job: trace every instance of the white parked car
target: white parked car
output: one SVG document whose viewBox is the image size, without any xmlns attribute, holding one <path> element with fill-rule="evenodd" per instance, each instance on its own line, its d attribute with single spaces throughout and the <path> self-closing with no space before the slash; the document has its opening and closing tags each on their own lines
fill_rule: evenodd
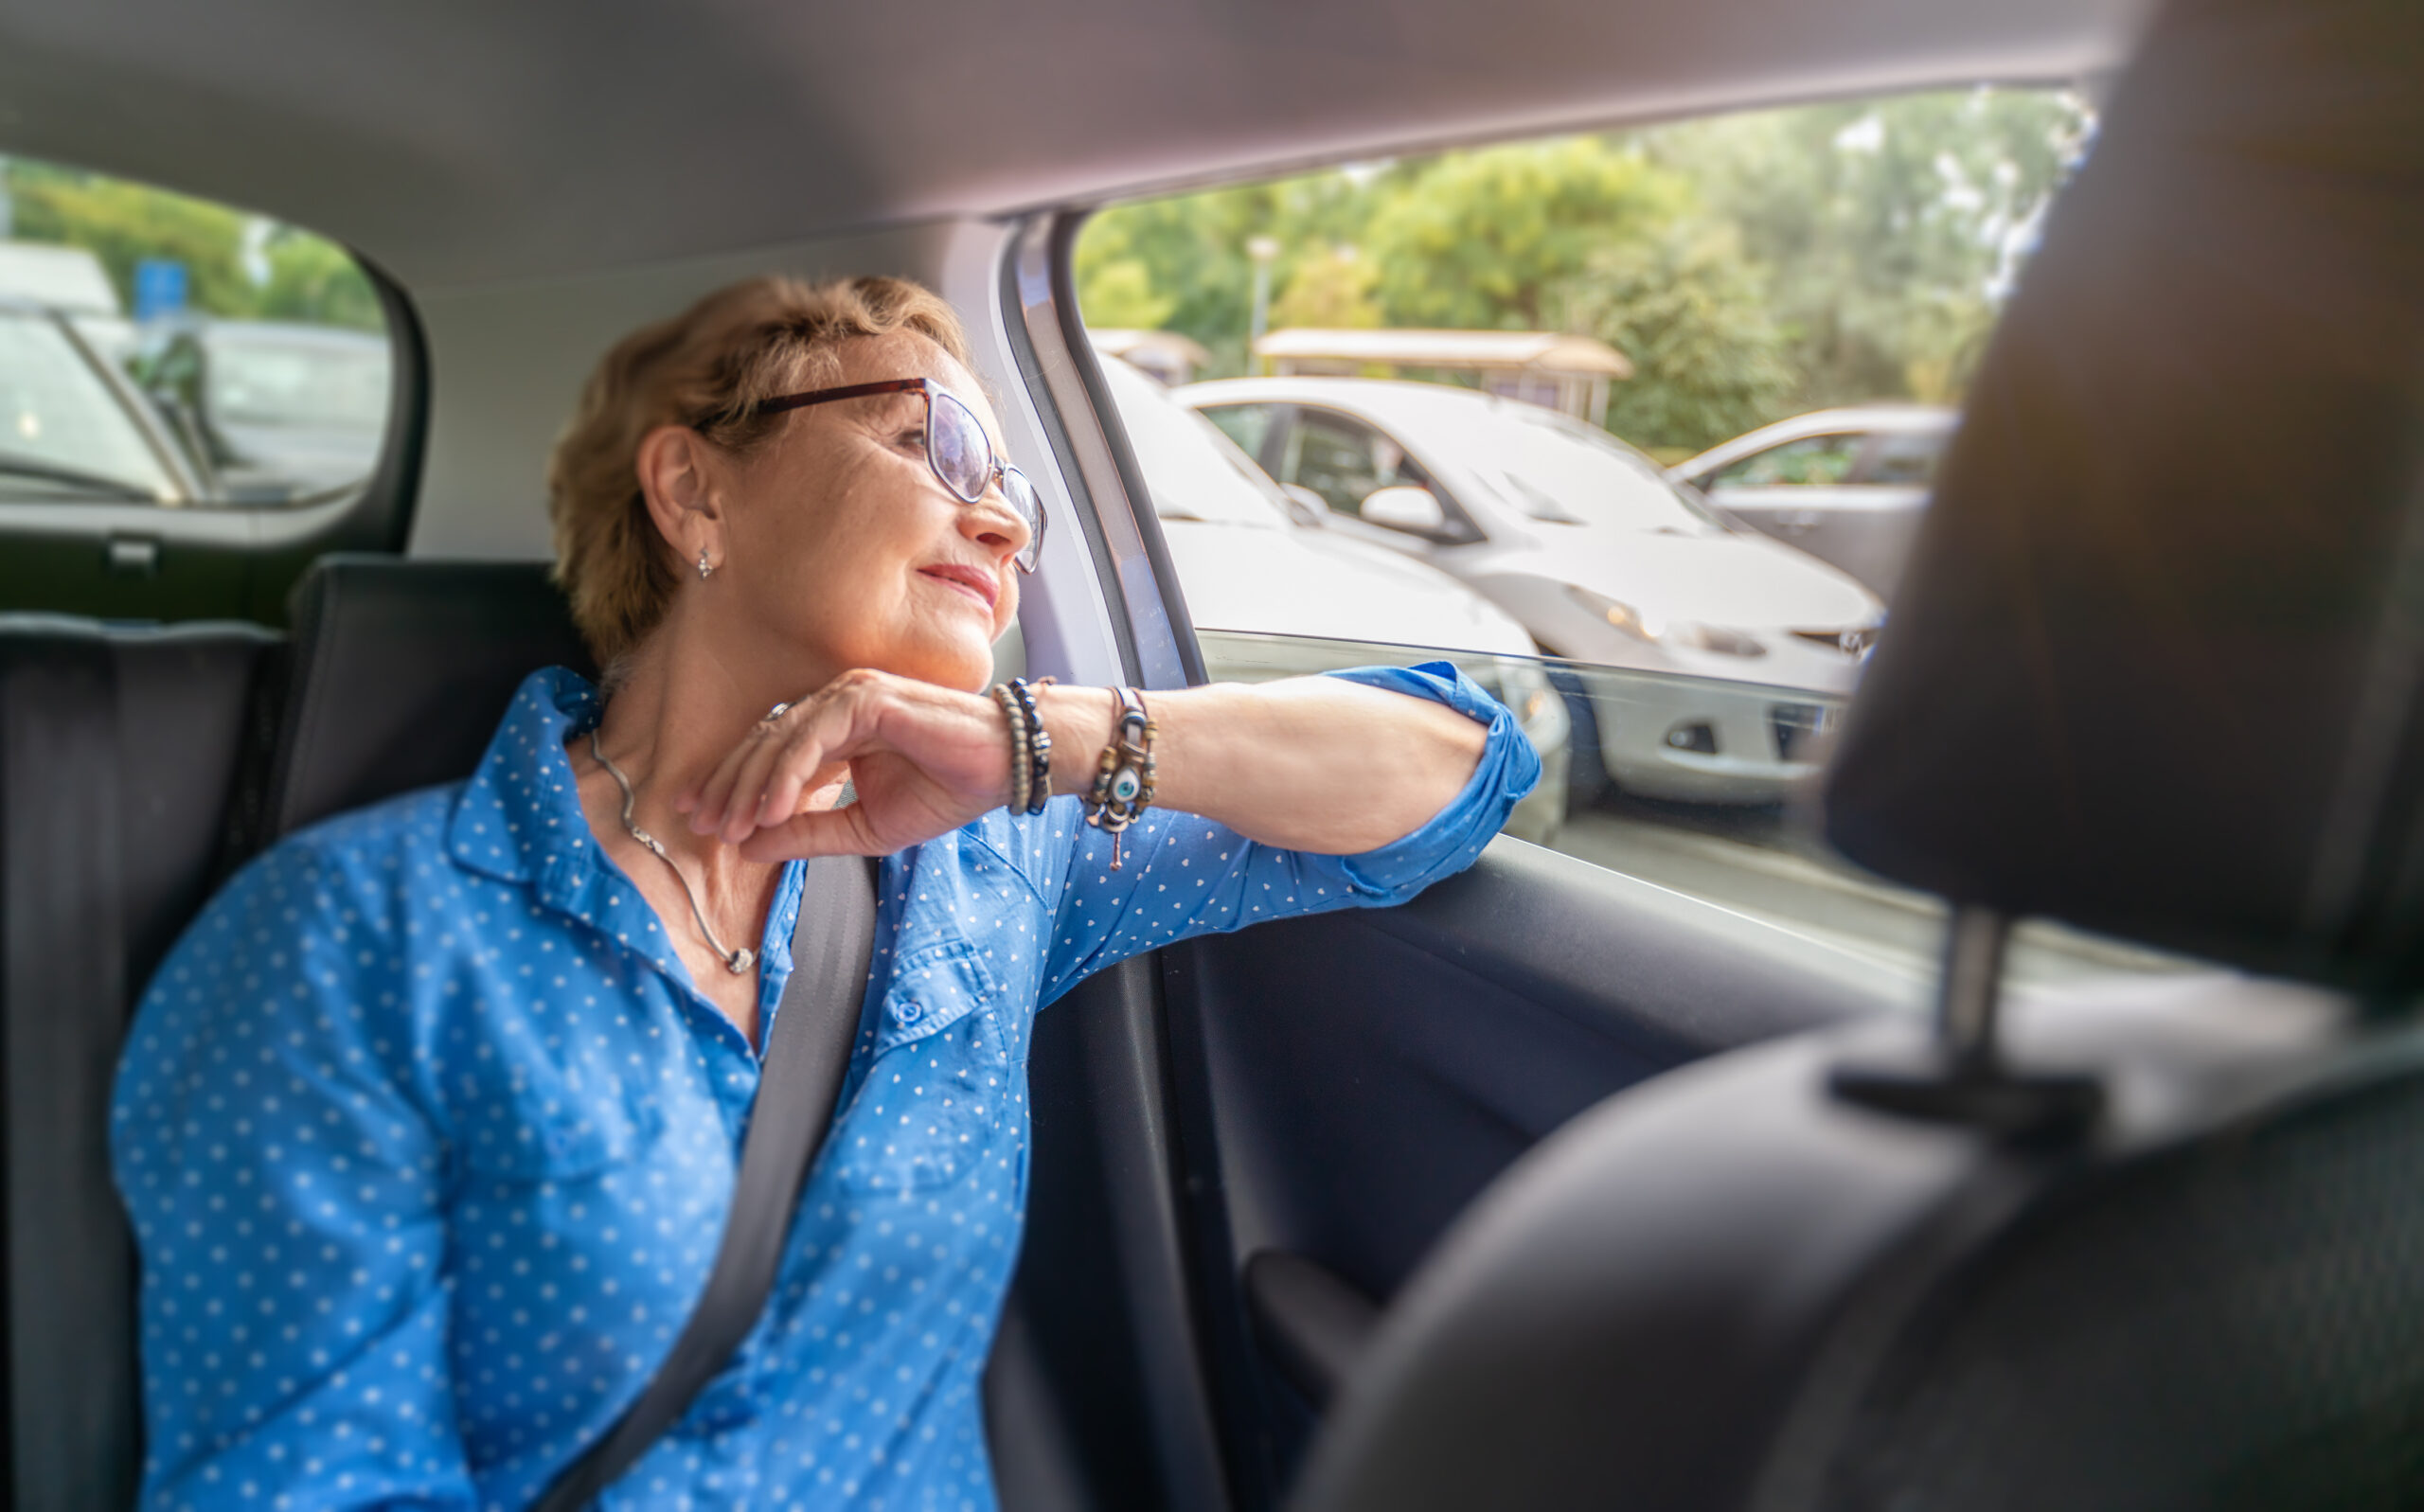
<svg viewBox="0 0 2424 1512">
<path fill-rule="evenodd" d="M 1254 682 L 1357 665 L 1450 659 L 1515 712 L 1543 762 L 1543 780 L 1509 820 L 1507 833 L 1544 844 L 1564 820 L 1570 728 L 1565 704 L 1551 685 L 1523 626 L 1471 590 L 1434 569 L 1325 528 L 1322 513 L 1291 499 L 1220 431 L 1173 400 L 1156 382 L 1125 362 L 1106 357 L 1101 365 L 1164 533 L 1211 677 L 1221 681 Z"/>
<path fill-rule="evenodd" d="M 1957 426 L 1957 413 L 1948 408 L 1917 405 L 1876 405 L 1814 412 L 1772 424 L 1722 443 L 1671 469 L 1671 476 L 1701 489 L 1716 506 L 1756 528 L 1843 568 L 1881 595 L 1891 596 L 1934 486 L 1936 468 Z"/>
<path fill-rule="evenodd" d="M 1715 803 L 1773 803 L 1814 768 L 1812 743 L 1849 692 L 1884 615 L 1880 599 L 1844 573 L 1762 536 L 1733 529 L 1640 454 L 1598 429 L 1538 406 L 1440 384 L 1302 377 L 1222 381 L 1187 386 L 1174 396 L 1210 418 L 1295 495 L 1328 508 L 1333 531 L 1382 544 L 1446 571 L 1508 612 L 1545 651 L 1602 669 L 1580 673 L 1596 714 L 1605 773 L 1627 790 L 1651 796 Z"/>
</svg>

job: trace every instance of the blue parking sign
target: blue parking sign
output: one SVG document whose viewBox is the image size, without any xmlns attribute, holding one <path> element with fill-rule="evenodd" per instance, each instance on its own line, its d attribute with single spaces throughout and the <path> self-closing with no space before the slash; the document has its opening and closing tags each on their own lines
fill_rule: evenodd
<svg viewBox="0 0 2424 1512">
<path fill-rule="evenodd" d="M 147 258 L 137 262 L 134 276 L 134 319 L 144 321 L 177 312 L 186 307 L 187 294 L 187 269 L 182 262 L 169 259 Z"/>
</svg>

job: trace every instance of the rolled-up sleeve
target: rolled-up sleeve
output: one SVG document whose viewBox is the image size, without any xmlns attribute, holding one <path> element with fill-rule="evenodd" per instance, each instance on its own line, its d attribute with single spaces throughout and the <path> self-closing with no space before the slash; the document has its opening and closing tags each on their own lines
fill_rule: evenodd
<svg viewBox="0 0 2424 1512">
<path fill-rule="evenodd" d="M 1423 826 L 1387 845 L 1353 856 L 1325 856 L 1264 845 L 1217 823 L 1181 812 L 1150 809 L 1127 835 L 1127 864 L 1111 869 L 1111 839 L 1085 826 L 1077 798 L 1055 799 L 1054 828 L 1071 834 L 1072 844 L 1046 961 L 1043 1001 L 1048 1002 L 1090 971 L 1129 956 L 1195 935 L 1236 930 L 1255 923 L 1346 907 L 1393 906 L 1471 863 L 1542 776 L 1539 757 L 1510 712 L 1446 661 L 1405 667 L 1373 666 L 1326 674 L 1447 704 L 1488 727 L 1485 748 L 1464 788 Z"/>
<path fill-rule="evenodd" d="M 216 900 L 169 957 L 139 1009 L 112 1110 L 114 1160 L 142 1255 L 141 1322 L 148 1435 L 144 1508 L 472 1507 L 449 1370 L 442 1143 L 410 1087 L 410 1044 L 380 921 L 304 848 L 287 847 L 256 863 Z"/>
</svg>

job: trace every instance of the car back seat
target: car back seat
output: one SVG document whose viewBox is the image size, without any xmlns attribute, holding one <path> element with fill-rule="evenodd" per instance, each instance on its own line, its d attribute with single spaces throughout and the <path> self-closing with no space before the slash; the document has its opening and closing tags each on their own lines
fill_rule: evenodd
<svg viewBox="0 0 2424 1512">
<path fill-rule="evenodd" d="M 212 885 L 223 849 L 223 819 L 238 776 L 247 697 L 277 636 L 244 624 L 132 629 L 54 615 L 0 615 L 0 1116 L 5 1116 L 6 1360 L 7 1507 L 45 1511 L 129 1506 L 134 1494 L 139 1444 L 132 1242 L 109 1179 L 107 1107 L 120 1041 L 136 993 Z"/>
<path fill-rule="evenodd" d="M 362 555 L 323 558 L 294 589 L 291 639 L 249 624 L 133 628 L 61 616 L 0 614 L 0 1076 L 5 1076 L 6 1331 L 7 1474 L 0 1476 L 0 1512 L 90 1512 L 134 1506 L 139 1474 L 141 1428 L 133 1245 L 108 1170 L 108 1104 L 123 1034 L 148 978 L 221 879 L 286 834 L 357 806 L 471 774 L 518 684 L 537 667 L 561 664 L 596 675 L 562 599 L 540 563 L 447 563 Z M 1014 1436 L 998 1453 L 999 1497 L 1006 1507 L 1077 1505 L 1015 1304 L 1003 1328 L 1011 1369 L 988 1373 L 988 1416 Z"/>
<path fill-rule="evenodd" d="M 134 1251 L 108 1171 L 108 1106 L 120 1044 L 135 1001 L 160 960 L 226 871 L 283 834 L 350 807 L 470 774 L 521 677 L 550 662 L 589 667 L 561 599 L 537 564 L 414 563 L 367 557 L 328 559 L 297 586 L 293 642 L 250 624 L 124 627 L 59 615 L 0 615 L 0 1111 L 4 1123 L 7 1459 L 0 1505 L 13 1512 L 82 1512 L 133 1505 L 141 1457 Z"/>
</svg>

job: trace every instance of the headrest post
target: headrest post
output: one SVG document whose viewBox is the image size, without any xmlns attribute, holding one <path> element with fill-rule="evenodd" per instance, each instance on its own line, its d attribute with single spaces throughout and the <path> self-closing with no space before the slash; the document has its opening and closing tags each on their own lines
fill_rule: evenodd
<svg viewBox="0 0 2424 1512">
<path fill-rule="evenodd" d="M 1997 1012 L 2005 948 L 2010 933 L 2009 917 L 1995 910 L 1970 905 L 1957 905 L 1949 921 L 1937 1007 L 1937 1033 L 1940 1047 L 1951 1066 L 1970 1071 L 1982 1071 L 1995 1064 Z"/>
<path fill-rule="evenodd" d="M 1997 1036 L 2004 960 L 2012 927 L 2012 916 L 1996 909 L 1958 904 L 1951 911 L 1933 1044 L 1908 1043 L 1880 1055 L 1870 1051 L 1829 1069 L 1831 1093 L 1844 1100 L 1903 1117 L 1970 1125 L 2005 1137 L 2041 1140 L 2069 1140 L 2092 1129 L 2103 1109 L 2103 1087 L 2094 1075 L 2017 1068 L 2004 1062 Z"/>
</svg>

